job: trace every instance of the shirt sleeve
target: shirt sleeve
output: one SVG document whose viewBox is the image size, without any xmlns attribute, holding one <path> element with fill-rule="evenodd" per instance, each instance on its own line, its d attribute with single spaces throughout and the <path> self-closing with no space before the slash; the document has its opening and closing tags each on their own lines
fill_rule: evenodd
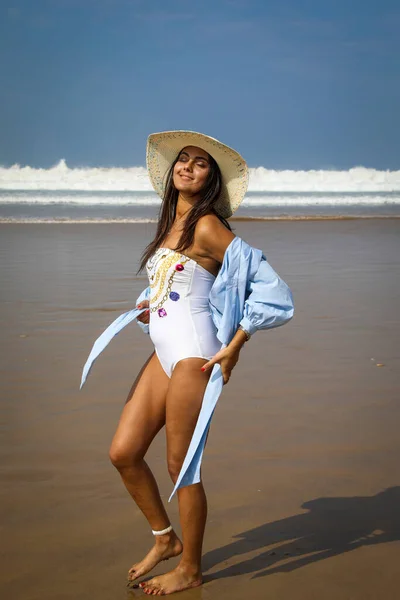
<svg viewBox="0 0 400 600">
<path fill-rule="evenodd" d="M 256 331 L 260 329 L 267 329 L 283 325 L 293 317 L 294 311 L 294 305 L 291 291 L 287 284 L 282 280 L 269 264 L 264 255 L 254 276 L 249 279 L 247 289 L 247 297 L 245 301 L 243 317 L 239 324 L 251 335 Z"/>
<path fill-rule="evenodd" d="M 149 300 L 150 296 L 150 286 L 149 286 L 144 290 L 143 290 L 139 296 L 136 301 L 136 307 L 141 301 L 145 300 Z M 137 324 L 139 325 L 143 332 L 149 334 L 149 325 L 141 322 L 136 319 Z"/>
</svg>

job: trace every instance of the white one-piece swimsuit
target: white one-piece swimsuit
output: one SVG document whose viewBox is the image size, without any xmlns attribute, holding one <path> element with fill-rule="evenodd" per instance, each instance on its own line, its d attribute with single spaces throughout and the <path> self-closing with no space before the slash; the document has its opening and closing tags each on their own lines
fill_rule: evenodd
<svg viewBox="0 0 400 600">
<path fill-rule="evenodd" d="M 210 290 L 214 282 L 215 277 L 195 261 L 187 256 L 169 248 L 158 248 L 147 262 L 146 267 L 151 290 L 150 297 L 150 308 L 149 333 L 159 360 L 166 374 L 171 377 L 173 369 L 180 360 L 191 357 L 201 357 L 209 360 L 220 350 L 221 344 L 216 336 L 217 331 L 212 318 L 208 300 Z"/>
</svg>

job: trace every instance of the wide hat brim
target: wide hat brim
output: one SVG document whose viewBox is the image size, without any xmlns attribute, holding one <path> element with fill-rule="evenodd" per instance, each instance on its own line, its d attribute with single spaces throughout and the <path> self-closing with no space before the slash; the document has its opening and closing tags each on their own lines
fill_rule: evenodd
<svg viewBox="0 0 400 600">
<path fill-rule="evenodd" d="M 220 195 L 214 206 L 215 210 L 223 217 L 228 218 L 236 211 L 244 198 L 248 184 L 248 168 L 246 162 L 238 152 L 214 138 L 197 132 L 180 130 L 176 131 L 168 131 L 151 134 L 148 138 L 146 156 L 147 167 L 150 180 L 156 192 L 163 200 L 164 196 L 166 175 L 181 149 L 188 146 L 195 146 L 204 150 L 212 156 L 219 166 L 222 177 L 222 187 Z"/>
</svg>

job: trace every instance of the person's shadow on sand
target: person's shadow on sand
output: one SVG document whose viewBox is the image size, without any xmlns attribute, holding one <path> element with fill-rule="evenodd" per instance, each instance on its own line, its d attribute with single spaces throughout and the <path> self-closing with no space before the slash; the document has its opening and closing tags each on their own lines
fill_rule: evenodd
<svg viewBox="0 0 400 600">
<path fill-rule="evenodd" d="M 251 530 L 235 535 L 236 541 L 206 553 L 203 558 L 203 566 L 204 572 L 236 556 L 263 549 L 257 556 L 222 569 L 206 577 L 206 581 L 248 573 L 254 573 L 253 578 L 261 577 L 278 572 L 288 572 L 315 562 L 353 550 L 362 546 L 400 540 L 400 486 L 389 488 L 372 497 L 321 498 L 305 502 L 301 507 L 309 512 L 262 525 Z M 284 560 L 284 564 L 276 564 Z"/>
</svg>

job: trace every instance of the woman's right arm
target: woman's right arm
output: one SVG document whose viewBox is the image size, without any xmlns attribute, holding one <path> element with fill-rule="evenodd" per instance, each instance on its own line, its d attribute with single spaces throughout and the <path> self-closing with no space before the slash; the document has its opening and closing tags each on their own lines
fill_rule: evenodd
<svg viewBox="0 0 400 600">
<path fill-rule="evenodd" d="M 144 300 L 135 306 L 139 309 L 147 307 L 148 310 L 140 314 L 136 319 L 142 323 L 148 324 L 149 322 L 149 302 L 148 300 Z"/>
<path fill-rule="evenodd" d="M 136 308 L 142 308 L 146 307 L 149 308 L 150 286 L 148 286 L 139 296 L 136 301 Z M 149 332 L 149 325 L 148 327 L 149 319 L 149 310 L 147 310 L 137 317 L 136 320 L 143 331 L 148 334 Z"/>
</svg>

